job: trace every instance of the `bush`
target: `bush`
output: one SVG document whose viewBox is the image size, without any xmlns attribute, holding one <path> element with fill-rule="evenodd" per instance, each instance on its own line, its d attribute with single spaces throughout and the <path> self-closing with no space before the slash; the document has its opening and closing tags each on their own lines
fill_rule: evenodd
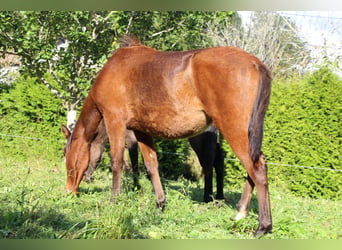
<svg viewBox="0 0 342 250">
<path fill-rule="evenodd" d="M 180 140 L 156 140 L 156 146 L 158 154 L 159 167 L 159 171 L 161 176 L 169 179 L 176 180 L 187 172 L 189 167 L 186 162 L 187 158 L 189 155 L 190 146 L 187 140 L 178 139 Z"/>
<path fill-rule="evenodd" d="M 34 79 L 19 79 L 13 84 L 0 92 L 0 130 L 2 135 L 0 137 L 1 143 L 0 150 L 1 154 L 7 155 L 25 160 L 31 156 L 40 157 L 43 152 L 45 158 L 48 157 L 52 159 L 62 155 L 62 150 L 63 144 L 60 129 L 60 125 L 64 119 L 65 115 L 61 101 L 53 95 L 50 91 L 40 84 L 36 84 Z"/>
<path fill-rule="evenodd" d="M 265 123 L 265 135 L 263 143 L 263 148 L 267 157 L 267 161 L 271 162 L 303 166 L 333 169 L 341 169 L 341 154 L 340 150 L 341 142 L 341 116 L 342 80 L 327 67 L 322 67 L 302 80 L 287 82 L 274 82 L 271 100 Z M 277 166 L 269 166 L 270 174 L 269 176 L 271 180 L 280 179 L 287 185 L 290 190 L 300 195 L 314 197 L 337 198 L 341 199 L 342 196 L 340 172 L 324 170 Z"/>
</svg>

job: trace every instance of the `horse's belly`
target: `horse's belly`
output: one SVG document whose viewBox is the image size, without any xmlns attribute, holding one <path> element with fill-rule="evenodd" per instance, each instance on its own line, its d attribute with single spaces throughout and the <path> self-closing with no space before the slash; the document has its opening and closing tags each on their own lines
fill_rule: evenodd
<svg viewBox="0 0 342 250">
<path fill-rule="evenodd" d="M 207 116 L 203 110 L 188 110 L 176 111 L 171 109 L 163 108 L 161 112 L 152 110 L 151 109 L 143 115 L 138 117 L 133 118 L 129 124 L 129 128 L 134 130 L 138 130 L 145 133 L 157 138 L 168 139 L 185 138 L 199 133 L 206 129 L 211 123 L 211 119 Z"/>
</svg>

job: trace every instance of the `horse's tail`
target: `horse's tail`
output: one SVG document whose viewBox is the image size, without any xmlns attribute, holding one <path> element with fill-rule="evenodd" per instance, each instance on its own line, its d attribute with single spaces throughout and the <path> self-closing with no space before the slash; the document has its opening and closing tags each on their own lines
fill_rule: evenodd
<svg viewBox="0 0 342 250">
<path fill-rule="evenodd" d="M 248 131 L 249 143 L 249 153 L 254 163 L 258 161 L 261 154 L 261 149 L 263 134 L 263 126 L 265 114 L 269 103 L 270 94 L 271 90 L 271 75 L 268 69 L 263 65 L 257 65 L 259 73 L 259 87 L 257 95 L 252 114 L 250 119 Z"/>
</svg>

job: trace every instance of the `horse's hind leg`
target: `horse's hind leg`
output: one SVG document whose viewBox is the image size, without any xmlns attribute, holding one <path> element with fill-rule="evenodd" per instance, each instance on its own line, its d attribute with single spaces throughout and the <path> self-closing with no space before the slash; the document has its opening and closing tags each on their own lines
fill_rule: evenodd
<svg viewBox="0 0 342 250">
<path fill-rule="evenodd" d="M 258 201 L 259 213 L 259 226 L 256 232 L 256 235 L 260 235 L 268 233 L 272 230 L 272 221 L 271 217 L 269 196 L 267 174 L 267 167 L 263 155 L 261 154 L 257 162 L 253 163 L 252 159 L 246 160 L 248 159 L 240 158 L 246 168 L 248 173 L 248 177 L 245 185 L 243 193 L 238 205 L 239 212 L 238 215 L 247 215 L 254 185 L 257 190 Z M 239 156 L 239 153 L 236 154 Z"/>
<path fill-rule="evenodd" d="M 236 214 L 235 220 L 239 220 L 246 217 L 248 215 L 251 197 L 252 197 L 252 193 L 255 185 L 249 175 L 248 174 L 247 178 L 243 191 L 242 195 L 239 202 L 237 206 L 238 212 L 237 216 Z"/>
<path fill-rule="evenodd" d="M 256 186 L 258 198 L 259 212 L 259 227 L 255 235 L 262 235 L 272 231 L 272 223 L 270 205 L 268 186 L 267 171 L 267 167 L 264 156 L 265 155 L 261 154 L 258 161 L 254 164 L 256 171 L 255 170 L 254 182 Z"/>
<path fill-rule="evenodd" d="M 249 153 L 249 148 L 248 131 L 243 129 L 243 126 L 233 126 L 232 119 L 228 129 L 221 125 L 220 127 L 221 131 L 234 152 L 244 165 L 247 171 L 249 177 L 246 182 L 242 196 L 238 206 L 239 211 L 238 216 L 240 218 L 248 213 L 249 204 L 254 186 L 254 184 L 257 190 L 259 211 L 259 226 L 256 235 L 263 234 L 270 232 L 272 228 L 272 221 L 271 217 L 269 197 L 267 175 L 267 167 L 262 153 L 254 163 Z"/>
<path fill-rule="evenodd" d="M 157 155 L 154 146 L 154 142 L 153 138 L 147 135 L 137 131 L 135 131 L 136 139 L 137 137 L 139 147 L 141 151 L 147 171 L 147 172 L 150 177 L 156 195 L 158 208 L 159 207 L 163 209 L 166 201 L 165 198 L 164 192 L 162 187 L 158 170 L 158 164 Z"/>
</svg>

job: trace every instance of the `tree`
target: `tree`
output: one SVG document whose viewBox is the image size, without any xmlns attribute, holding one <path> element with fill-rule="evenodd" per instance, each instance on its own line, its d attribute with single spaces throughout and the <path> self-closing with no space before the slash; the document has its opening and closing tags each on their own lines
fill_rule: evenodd
<svg viewBox="0 0 342 250">
<path fill-rule="evenodd" d="M 36 77 L 37 81 L 43 84 L 62 101 L 68 112 L 68 124 L 71 128 L 76 118 L 76 111 L 84 97 L 100 65 L 102 65 L 107 55 L 113 39 L 115 29 L 111 28 L 116 25 L 116 19 L 111 16 L 121 16 L 114 12 L 33 12 L 0 12 L 1 23 L 0 24 L 0 46 L 3 51 L 14 50 L 14 53 L 20 56 L 21 60 L 21 73 L 28 76 L 32 76 Z"/>
<path fill-rule="evenodd" d="M 208 24 L 214 22 L 219 26 L 230 22 L 238 17 L 236 12 L 228 11 L 213 12 L 203 11 L 175 11 L 161 12 L 156 11 L 152 12 L 134 12 L 135 15 L 133 24 L 129 31 L 139 35 L 139 37 L 148 45 L 163 50 L 184 50 L 195 49 L 212 46 L 213 45 L 207 34 Z M 145 22 L 148 26 L 144 29 L 141 28 L 141 24 Z"/>
<path fill-rule="evenodd" d="M 305 42 L 301 40 L 296 27 L 288 18 L 273 12 L 254 12 L 251 16 L 249 22 L 243 23 L 237 18 L 237 22 L 228 22 L 223 28 L 215 23 L 209 25 L 208 33 L 215 45 L 227 45 L 239 47 L 259 57 L 276 75 L 285 76 L 291 75 L 294 73 L 300 74 L 310 61 L 310 53 L 305 47 Z"/>
<path fill-rule="evenodd" d="M 98 71 L 112 51 L 117 48 L 115 40 L 124 34 L 133 33 L 142 39 L 148 45 L 167 50 L 198 48 L 209 45 L 205 35 L 207 22 L 217 19 L 223 20 L 235 16 L 233 12 L 186 12 L 124 11 L 75 11 L 71 12 L 51 11 L 42 11 L 38 12 L 28 11 L 18 11 L 14 12 L 0 12 L 0 50 L 4 54 L 12 53 L 21 57 L 21 71 L 23 75 L 34 77 L 60 99 L 68 112 L 68 126 L 72 129 L 76 120 L 76 112 L 84 99 Z"/>
</svg>

